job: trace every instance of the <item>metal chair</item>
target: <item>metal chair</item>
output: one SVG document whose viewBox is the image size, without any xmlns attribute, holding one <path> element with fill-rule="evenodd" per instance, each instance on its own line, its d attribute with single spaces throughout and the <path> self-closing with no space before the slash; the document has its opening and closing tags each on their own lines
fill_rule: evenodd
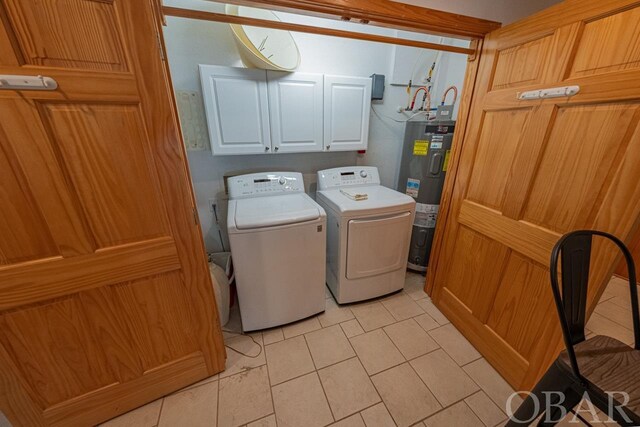
<svg viewBox="0 0 640 427">
<path fill-rule="evenodd" d="M 593 404 L 623 426 L 640 426 L 640 323 L 636 274 L 634 263 L 630 252 L 621 240 L 610 234 L 601 231 L 579 230 L 564 235 L 554 246 L 551 256 L 550 271 L 552 288 L 566 347 L 517 410 L 507 426 L 529 425 L 541 414 L 548 401 L 553 405 L 540 419 L 538 426 L 555 425 L 565 413 L 576 406 L 586 393 Z M 588 283 L 593 235 L 603 237 L 614 242 L 623 253 L 628 267 L 635 342 L 635 349 L 611 337 L 597 336 L 585 340 L 585 323 Z M 560 256 L 562 287 L 558 284 L 558 260 Z M 609 411 L 612 402 L 620 410 Z M 627 402 L 620 401 L 626 392 L 629 398 Z M 621 393 L 611 395 L 611 391 Z"/>
</svg>

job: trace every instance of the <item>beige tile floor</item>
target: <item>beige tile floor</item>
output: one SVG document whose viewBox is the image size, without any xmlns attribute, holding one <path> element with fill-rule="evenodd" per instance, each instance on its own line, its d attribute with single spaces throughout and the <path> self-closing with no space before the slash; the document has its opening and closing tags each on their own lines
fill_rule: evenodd
<svg viewBox="0 0 640 427">
<path fill-rule="evenodd" d="M 587 332 L 587 337 L 594 335 L 605 335 L 613 337 L 626 344 L 633 345 L 634 338 L 631 311 L 630 292 L 628 282 L 618 277 L 613 277 L 602 296 L 595 310 L 586 326 Z"/>
<path fill-rule="evenodd" d="M 285 427 L 310 426 L 417 426 L 421 427 L 450 426 L 500 426 L 506 421 L 504 403 L 513 390 L 439 311 L 422 290 L 424 276 L 408 273 L 405 288 L 402 292 L 370 302 L 339 307 L 327 291 L 327 308 L 324 314 L 290 325 L 247 335 L 224 332 L 228 349 L 227 369 L 219 374 L 102 424 L 107 427 L 206 426 L 235 427 L 277 426 Z M 628 290 L 626 282 L 613 278 L 588 325 L 588 334 L 609 334 L 629 344 L 632 340 Z M 233 309 L 231 321 L 225 326 L 225 330 L 240 331 L 241 327 L 238 311 Z M 560 426 L 585 426 L 583 422 L 569 423 L 567 418 Z M 9 425 L 0 414 L 0 426 Z M 614 425 L 591 422 L 595 426 Z"/>
<path fill-rule="evenodd" d="M 271 329 L 246 336 L 225 332 L 225 342 L 228 347 L 227 369 L 222 373 L 108 422 L 104 426 L 218 426 L 222 427 L 257 426 L 311 427 L 333 425 L 346 427 L 351 426 L 493 426 L 503 424 L 506 419 L 503 404 L 512 389 L 438 310 L 422 290 L 425 276 L 409 273 L 403 292 L 368 302 L 343 306 L 337 305 L 327 290 L 326 311 L 318 316 L 280 328 Z M 241 327 L 238 311 L 233 309 L 231 321 L 224 328 L 228 331 L 240 331 Z"/>
<path fill-rule="evenodd" d="M 330 425 L 343 427 L 406 426 L 430 427 L 441 426 L 501 426 L 506 422 L 505 402 L 513 390 L 433 304 L 422 290 L 424 276 L 408 273 L 404 291 L 369 302 L 344 306 L 337 305 L 327 290 L 326 312 L 312 318 L 279 328 L 253 333 L 248 336 L 225 332 L 225 341 L 228 347 L 227 369 L 222 373 L 105 423 L 109 427 L 129 426 L 144 427 L 165 426 L 218 426 L 222 427 L 255 426 L 309 427 Z M 628 343 L 632 341 L 628 289 L 622 280 L 613 278 L 588 325 L 588 334 L 608 334 Z M 582 413 L 590 423 L 568 421 L 572 414 L 559 425 L 570 426 L 610 426 L 616 424 L 599 424 Z M 232 318 L 224 328 L 228 331 L 241 331 L 238 310 L 232 310 Z"/>
</svg>

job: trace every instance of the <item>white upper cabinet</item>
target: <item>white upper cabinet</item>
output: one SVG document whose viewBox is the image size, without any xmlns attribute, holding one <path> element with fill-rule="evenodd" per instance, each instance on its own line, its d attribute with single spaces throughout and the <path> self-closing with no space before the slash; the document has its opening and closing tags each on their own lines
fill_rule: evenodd
<svg viewBox="0 0 640 427">
<path fill-rule="evenodd" d="M 319 74 L 296 73 L 207 65 L 199 65 L 200 74 L 211 148 L 214 155 L 230 155 L 365 150 L 368 144 L 369 118 L 371 102 L 371 79 L 364 77 L 331 76 Z"/>
<path fill-rule="evenodd" d="M 323 75 L 319 74 L 295 73 L 288 73 L 273 71 L 267 71 L 268 89 L 272 148 L 274 152 L 284 153 L 291 152 L 318 152 L 323 150 Z"/>
<path fill-rule="evenodd" d="M 213 155 L 269 153 L 271 149 L 268 97 L 266 74 L 265 70 L 236 68 L 218 66 L 200 65 L 200 74 L 211 145 Z"/>
<path fill-rule="evenodd" d="M 369 120 L 371 101 L 371 78 L 324 75 L 324 150 L 329 151 L 343 151 L 366 150 L 368 143 Z"/>
</svg>

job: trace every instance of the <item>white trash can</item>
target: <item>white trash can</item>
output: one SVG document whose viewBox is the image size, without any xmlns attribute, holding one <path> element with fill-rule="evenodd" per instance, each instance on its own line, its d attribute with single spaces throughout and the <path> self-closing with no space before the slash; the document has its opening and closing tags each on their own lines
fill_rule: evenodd
<svg viewBox="0 0 640 427">
<path fill-rule="evenodd" d="M 213 284 L 213 287 L 218 309 L 221 325 L 222 326 L 226 325 L 229 319 L 230 292 L 229 285 L 230 285 L 231 255 L 228 251 L 219 253 L 210 254 L 209 268 Z"/>
</svg>

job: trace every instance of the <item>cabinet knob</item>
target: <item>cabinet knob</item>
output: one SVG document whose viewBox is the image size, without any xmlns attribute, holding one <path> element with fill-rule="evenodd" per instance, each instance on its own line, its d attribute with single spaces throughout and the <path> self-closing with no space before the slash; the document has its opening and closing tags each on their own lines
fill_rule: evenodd
<svg viewBox="0 0 640 427">
<path fill-rule="evenodd" d="M 265 147 L 265 152 L 270 150 L 270 147 Z"/>
<path fill-rule="evenodd" d="M 326 149 L 329 150 L 330 150 L 330 145 L 327 145 Z"/>
<path fill-rule="evenodd" d="M 277 152 L 279 149 L 279 147 L 275 147 L 274 150 L 275 151 Z"/>
</svg>

